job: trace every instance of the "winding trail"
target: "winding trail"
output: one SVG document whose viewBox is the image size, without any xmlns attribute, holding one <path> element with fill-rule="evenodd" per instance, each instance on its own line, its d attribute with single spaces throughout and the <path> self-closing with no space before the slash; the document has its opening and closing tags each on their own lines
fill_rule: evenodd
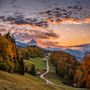
<svg viewBox="0 0 90 90">
<path fill-rule="evenodd" d="M 63 90 L 65 90 L 65 88 L 59 85 L 55 84 L 49 80 L 44 77 L 49 71 L 49 63 L 48 58 L 47 60 L 44 56 L 43 60 L 44 59 L 45 62 L 46 60 L 46 72 L 44 72 L 44 73 L 40 75 L 41 80 L 42 79 L 48 84 L 61 88 Z M 47 55 L 47 57 L 48 57 L 48 56 Z"/>
</svg>

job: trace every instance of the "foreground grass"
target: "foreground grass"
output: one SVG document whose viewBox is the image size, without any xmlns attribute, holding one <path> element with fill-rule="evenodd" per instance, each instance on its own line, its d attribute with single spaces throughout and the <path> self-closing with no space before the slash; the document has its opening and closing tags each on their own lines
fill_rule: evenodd
<svg viewBox="0 0 90 90">
<path fill-rule="evenodd" d="M 23 75 L 25 76 L 17 74 L 12 74 L 2 71 L 0 71 L 0 90 L 61 90 L 61 89 L 56 88 L 50 85 L 48 85 L 44 82 L 43 81 L 43 80 L 38 77 L 33 76 L 28 74 Z"/>
</svg>

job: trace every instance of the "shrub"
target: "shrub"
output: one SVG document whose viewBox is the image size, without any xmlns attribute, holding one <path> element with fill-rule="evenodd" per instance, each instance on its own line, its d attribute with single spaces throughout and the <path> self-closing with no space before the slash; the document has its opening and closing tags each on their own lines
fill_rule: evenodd
<svg viewBox="0 0 90 90">
<path fill-rule="evenodd" d="M 0 62 L 0 70 L 8 71 L 9 67 L 8 66 L 5 62 Z"/>
<path fill-rule="evenodd" d="M 35 76 L 36 74 L 36 69 L 34 64 L 30 61 L 25 60 L 24 63 L 24 68 L 25 72 L 30 73 L 30 74 Z"/>
<path fill-rule="evenodd" d="M 31 69 L 30 74 L 35 76 L 36 74 L 36 72 L 35 65 L 32 65 Z"/>
<path fill-rule="evenodd" d="M 15 71 L 15 64 L 9 60 L 6 61 L 6 62 L 8 66 L 8 72 L 10 72 L 10 73 Z"/>
</svg>

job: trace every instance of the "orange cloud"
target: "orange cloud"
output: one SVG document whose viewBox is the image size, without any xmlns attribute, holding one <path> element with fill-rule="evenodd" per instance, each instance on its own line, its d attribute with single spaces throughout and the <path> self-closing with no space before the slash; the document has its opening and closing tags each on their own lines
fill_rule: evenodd
<svg viewBox="0 0 90 90">
<path fill-rule="evenodd" d="M 47 40 L 45 39 L 41 40 L 43 39 L 38 38 L 36 39 L 39 45 L 43 47 L 48 47 L 46 46 L 55 47 L 59 47 L 61 46 L 57 44 L 60 42 L 57 42 L 51 39 L 51 38 Z"/>
<path fill-rule="evenodd" d="M 21 26 L 27 28 L 35 30 L 36 30 L 40 31 L 38 30 L 46 32 L 47 30 L 47 28 L 42 27 L 31 24 L 19 24 L 21 25 L 17 24 L 16 25 L 16 26 L 21 27 Z"/>
<path fill-rule="evenodd" d="M 56 20 L 52 18 L 45 19 L 49 22 L 47 23 L 50 23 L 55 25 L 64 24 L 90 24 L 90 17 L 82 19 L 72 18 L 66 18 L 56 19 Z"/>
</svg>

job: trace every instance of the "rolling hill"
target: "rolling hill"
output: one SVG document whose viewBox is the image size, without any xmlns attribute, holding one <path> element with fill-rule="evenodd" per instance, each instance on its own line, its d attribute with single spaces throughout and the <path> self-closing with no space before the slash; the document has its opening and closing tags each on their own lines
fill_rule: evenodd
<svg viewBox="0 0 90 90">
<path fill-rule="evenodd" d="M 19 74 L 12 74 L 2 71 L 0 71 L 0 90 L 47 90 L 48 87 L 48 90 L 61 90 L 57 88 L 55 88 L 52 86 L 48 85 L 44 82 L 38 77 L 33 76 L 31 75 L 25 74 L 24 76 Z"/>
</svg>

